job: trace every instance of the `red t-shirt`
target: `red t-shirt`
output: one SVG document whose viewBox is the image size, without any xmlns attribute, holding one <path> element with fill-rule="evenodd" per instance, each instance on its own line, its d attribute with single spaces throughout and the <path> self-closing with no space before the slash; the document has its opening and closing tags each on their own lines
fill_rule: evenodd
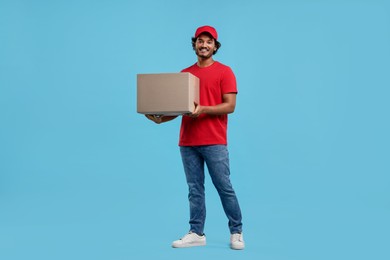
<svg viewBox="0 0 390 260">
<path fill-rule="evenodd" d="M 181 71 L 184 72 L 189 72 L 198 77 L 200 81 L 200 105 L 205 106 L 212 106 L 220 104 L 223 102 L 223 94 L 232 93 L 237 93 L 236 79 L 234 74 L 230 67 L 216 61 L 212 65 L 202 68 L 195 64 Z M 183 115 L 182 120 L 180 134 L 179 146 L 197 146 L 204 145 L 227 144 L 227 129 L 228 115 L 214 115 L 202 114 L 197 118 L 193 118 Z"/>
</svg>

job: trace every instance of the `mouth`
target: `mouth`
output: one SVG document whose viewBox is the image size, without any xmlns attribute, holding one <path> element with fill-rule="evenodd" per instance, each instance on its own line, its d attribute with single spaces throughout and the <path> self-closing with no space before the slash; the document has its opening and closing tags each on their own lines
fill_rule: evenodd
<svg viewBox="0 0 390 260">
<path fill-rule="evenodd" d="M 200 47 L 199 52 L 204 53 L 209 51 L 209 49 L 205 48 L 201 48 Z"/>
</svg>

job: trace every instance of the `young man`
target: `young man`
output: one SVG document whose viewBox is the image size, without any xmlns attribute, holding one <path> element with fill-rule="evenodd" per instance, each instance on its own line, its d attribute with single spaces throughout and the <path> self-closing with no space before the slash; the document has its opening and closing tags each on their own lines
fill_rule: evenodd
<svg viewBox="0 0 390 260">
<path fill-rule="evenodd" d="M 229 221 L 228 223 L 231 235 L 230 240 L 231 249 L 245 249 L 242 231 L 241 212 L 237 198 L 230 181 L 230 172 L 227 145 L 227 132 L 228 114 L 235 111 L 237 89 L 235 76 L 229 66 L 224 65 L 213 59 L 213 55 L 217 52 L 221 45 L 218 41 L 217 31 L 212 26 L 202 26 L 197 29 L 192 40 L 192 45 L 197 57 L 197 62 L 181 72 L 189 72 L 196 76 L 200 79 L 200 103 L 195 105 L 195 109 L 190 115 L 183 115 L 181 124 L 179 145 L 189 190 L 190 218 L 190 230 L 188 234 L 172 243 L 173 248 L 200 246 L 206 245 L 206 238 L 203 232 L 206 216 L 204 178 L 204 164 L 206 164 L 213 183 L 218 192 L 226 215 Z M 147 115 L 149 119 L 159 124 L 172 120 L 176 116 L 164 116 L 160 117 Z"/>
</svg>

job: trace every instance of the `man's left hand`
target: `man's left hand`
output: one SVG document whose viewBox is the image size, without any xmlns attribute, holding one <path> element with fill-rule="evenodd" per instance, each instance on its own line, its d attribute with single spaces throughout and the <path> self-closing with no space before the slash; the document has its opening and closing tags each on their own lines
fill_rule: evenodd
<svg viewBox="0 0 390 260">
<path fill-rule="evenodd" d="M 202 115 L 204 108 L 203 110 L 203 106 L 199 105 L 198 103 L 194 102 L 195 108 L 194 110 L 189 116 L 193 118 L 197 118 L 201 113 Z"/>
</svg>

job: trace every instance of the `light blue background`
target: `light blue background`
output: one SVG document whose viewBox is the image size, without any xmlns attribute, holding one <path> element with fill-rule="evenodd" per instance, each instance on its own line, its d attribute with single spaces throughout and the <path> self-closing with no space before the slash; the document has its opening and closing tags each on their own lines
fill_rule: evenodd
<svg viewBox="0 0 390 260">
<path fill-rule="evenodd" d="M 390 91 L 390 1 L 175 1 L 171 0 L 159 1 L 36 1 L 0 0 L 0 259 L 10 260 L 19 259 L 238 259 L 389 259 L 390 229 L 389 103 Z M 176 72 L 196 62 L 190 41 L 196 27 L 209 23 L 217 28 L 222 46 L 215 59 L 231 66 L 237 76 L 239 92 L 237 107 L 229 122 L 229 141 L 233 182 L 242 207 L 247 248 L 240 252 L 229 250 L 227 222 L 217 195 L 208 177 L 206 181 L 208 214 L 206 228 L 208 247 L 174 250 L 169 244 L 188 230 L 187 190 L 177 145 L 180 120 L 157 126 L 136 113 L 136 73 Z"/>
</svg>

